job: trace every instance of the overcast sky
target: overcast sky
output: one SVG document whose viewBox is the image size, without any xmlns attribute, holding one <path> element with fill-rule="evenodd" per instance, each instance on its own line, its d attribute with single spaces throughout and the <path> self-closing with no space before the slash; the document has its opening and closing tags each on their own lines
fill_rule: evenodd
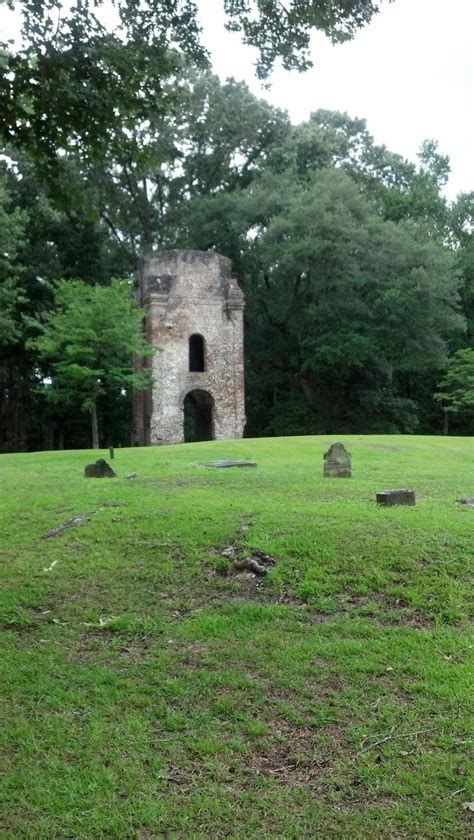
<svg viewBox="0 0 474 840">
<path fill-rule="evenodd" d="M 225 32 L 221 0 L 199 0 L 204 42 L 211 53 L 214 71 L 222 78 L 230 76 L 245 80 L 254 93 L 287 110 L 293 122 L 303 121 L 317 108 L 346 111 L 352 116 L 364 117 L 376 141 L 413 160 L 423 140 L 429 137 L 438 140 L 440 151 L 450 156 L 452 171 L 446 194 L 453 199 L 458 192 L 474 190 L 474 0 L 396 0 L 390 5 L 382 0 L 382 9 L 369 26 L 359 32 L 353 41 L 343 45 L 333 46 L 323 35 L 315 35 L 312 44 L 314 68 L 303 74 L 278 70 L 273 74 L 271 91 L 265 91 L 254 75 L 255 52 L 243 46 L 238 35 Z"/>
</svg>

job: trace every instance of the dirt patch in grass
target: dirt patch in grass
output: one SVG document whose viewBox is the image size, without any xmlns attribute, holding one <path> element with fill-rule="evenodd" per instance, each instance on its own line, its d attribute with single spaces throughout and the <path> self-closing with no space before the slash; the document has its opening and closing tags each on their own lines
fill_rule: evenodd
<svg viewBox="0 0 474 840">
<path fill-rule="evenodd" d="M 414 629 L 431 631 L 435 625 L 433 620 L 428 618 L 415 610 L 408 609 L 404 610 L 401 610 L 396 613 L 392 614 L 392 617 L 385 624 L 400 626 L 410 627 Z"/>
<path fill-rule="evenodd" d="M 245 570 L 237 571 L 228 576 L 223 577 L 220 573 L 210 570 L 208 574 L 208 580 L 212 583 L 213 581 L 219 585 L 219 591 L 210 596 L 206 603 L 207 607 L 244 604 L 250 602 L 266 605 L 286 605 L 301 609 L 308 610 L 308 605 L 301 599 L 296 596 L 288 589 L 281 591 L 275 591 L 265 579 L 251 572 Z M 325 615 L 325 619 L 330 617 Z"/>
<path fill-rule="evenodd" d="M 385 670 L 374 676 L 370 675 L 367 676 L 367 686 L 372 688 L 374 694 L 379 695 L 371 704 L 371 708 L 374 715 L 381 711 L 388 698 L 396 700 L 397 704 L 405 706 L 414 705 L 414 697 L 397 683 L 397 676 L 394 672 Z"/>
<path fill-rule="evenodd" d="M 259 600 L 264 601 L 271 597 L 271 593 L 269 587 L 263 579 L 252 572 L 244 569 L 223 574 L 219 571 L 210 571 L 208 579 L 219 583 L 220 594 L 217 598 L 218 602 L 224 603 L 234 601 L 236 598 L 240 600 Z M 211 604 L 216 602 L 216 596 L 211 599 Z"/>
<path fill-rule="evenodd" d="M 241 571 L 232 575 L 230 579 L 229 584 L 218 596 L 214 596 L 211 600 L 211 606 L 219 606 L 217 605 L 244 603 L 248 601 L 257 601 L 263 603 L 269 603 L 271 600 L 271 594 L 263 579 L 251 572 L 245 571 Z M 218 573 L 214 573 L 214 577 L 222 577 Z"/>
<path fill-rule="evenodd" d="M 368 791 L 366 786 L 359 778 L 353 778 L 347 785 L 342 793 L 342 798 L 334 807 L 339 811 L 346 813 L 364 811 L 375 808 L 381 811 L 388 811 L 397 805 L 397 801 L 395 797 L 391 797 L 386 794 L 380 794 L 375 796 Z M 402 840 L 403 834 L 398 837 Z"/>
<path fill-rule="evenodd" d="M 310 623 L 318 623 L 352 613 L 358 614 L 383 626 L 404 626 L 422 630 L 431 630 L 434 626 L 433 619 L 412 607 L 401 598 L 392 598 L 382 593 L 374 593 L 362 596 L 342 593 L 334 596 L 334 608 L 325 612 L 311 609 L 311 602 L 294 594 L 288 587 L 278 593 L 265 579 L 266 573 L 277 564 L 278 559 L 254 549 L 241 546 L 237 543 L 226 547 L 217 547 L 209 556 L 209 562 L 212 568 L 208 569 L 206 577 L 211 589 L 213 585 L 220 584 L 221 594 L 218 599 L 209 592 L 211 606 L 220 603 L 241 603 L 247 601 L 255 601 L 268 604 L 287 604 L 304 609 Z M 251 564 L 255 561 L 258 567 L 256 574 Z M 222 581 L 227 581 L 227 587 L 222 585 Z"/>
<path fill-rule="evenodd" d="M 224 548 L 217 549 L 213 552 L 214 564 L 215 570 L 223 576 L 236 576 L 241 572 L 245 571 L 250 572 L 260 577 L 264 577 L 277 562 L 277 558 L 274 557 L 257 549 L 248 548 L 237 544 L 232 544 Z"/>
<path fill-rule="evenodd" d="M 255 779 L 260 776 L 271 778 L 285 785 L 301 786 L 319 782 L 328 771 L 347 751 L 348 747 L 342 727 L 327 726 L 323 730 L 305 725 L 295 725 L 281 717 L 278 721 L 273 721 L 271 734 L 261 741 L 253 753 L 246 758 L 243 774 L 244 782 L 253 783 Z"/>
<path fill-rule="evenodd" d="M 326 671 L 321 670 L 317 678 L 306 679 L 303 686 L 284 686 L 265 681 L 263 691 L 267 703 L 270 709 L 273 709 L 278 718 L 282 718 L 286 721 L 297 721 L 303 725 L 308 725 L 313 733 L 315 731 L 314 724 L 308 723 L 308 716 L 313 715 L 313 711 L 308 712 L 307 704 L 312 704 L 313 708 L 315 701 L 332 706 L 332 701 L 342 689 L 343 683 L 341 678 L 335 674 L 328 672 L 326 664 Z M 286 708 L 286 713 L 281 710 Z"/>
<path fill-rule="evenodd" d="M 403 599 L 390 597 L 382 593 L 374 593 L 368 596 L 357 596 L 353 595 L 341 596 L 339 600 L 340 609 L 337 611 L 342 613 L 357 612 L 361 615 L 384 626 L 407 626 L 415 629 L 432 630 L 434 626 L 434 621 L 406 603 Z"/>
<path fill-rule="evenodd" d="M 317 797 L 327 802 L 328 806 L 339 812 L 355 812 L 371 808 L 390 810 L 395 804 L 394 798 L 384 794 L 376 795 L 357 774 L 356 763 L 357 754 L 354 746 L 346 738 L 344 724 L 315 727 L 294 724 L 285 719 L 273 720 L 271 733 L 260 742 L 252 754 L 246 758 L 241 784 L 243 788 L 252 787 L 259 778 L 269 779 L 287 787 L 299 787 L 313 790 Z"/>
<path fill-rule="evenodd" d="M 45 607 L 20 607 L 5 616 L 0 621 L 0 631 L 10 631 L 22 636 L 27 636 L 41 627 L 51 624 L 59 624 L 63 623 L 54 615 L 53 608 Z"/>
<path fill-rule="evenodd" d="M 125 661 L 131 665 L 140 663 L 147 659 L 151 659 L 153 654 L 153 641 L 148 638 L 137 638 L 132 641 L 125 640 L 113 632 L 105 628 L 101 630 L 92 630 L 81 635 L 69 649 L 69 654 L 71 658 L 83 665 L 102 662 L 109 664 L 112 659 L 114 663 L 121 664 Z"/>
<path fill-rule="evenodd" d="M 259 550 L 240 545 L 236 543 L 225 547 L 217 547 L 208 555 L 210 564 L 213 568 L 208 568 L 205 575 L 209 588 L 219 588 L 219 595 L 208 595 L 208 605 L 214 606 L 222 604 L 235 604 L 253 601 L 258 603 L 272 605 L 285 604 L 297 607 L 305 607 L 305 602 L 294 594 L 287 588 L 277 592 L 266 579 L 266 575 L 278 563 L 278 559 Z M 250 528 L 252 523 L 245 520 L 239 527 L 239 532 L 244 532 Z"/>
<path fill-rule="evenodd" d="M 188 642 L 186 643 L 180 642 L 177 650 L 174 651 L 177 653 L 177 663 L 180 668 L 184 668 L 189 671 L 194 671 L 205 670 L 208 666 L 207 658 L 210 652 L 209 646 L 199 642 Z"/>
</svg>

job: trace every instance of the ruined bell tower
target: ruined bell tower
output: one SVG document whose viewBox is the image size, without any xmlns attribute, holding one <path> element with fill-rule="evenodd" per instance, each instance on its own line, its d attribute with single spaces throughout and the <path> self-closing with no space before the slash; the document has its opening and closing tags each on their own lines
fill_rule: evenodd
<svg viewBox="0 0 474 840">
<path fill-rule="evenodd" d="M 138 445 L 179 443 L 185 441 L 242 438 L 245 421 L 243 334 L 243 294 L 237 282 L 231 275 L 230 260 L 214 252 L 173 250 L 146 257 L 141 262 L 138 277 L 137 300 L 148 312 L 146 330 L 148 339 L 158 350 L 152 361 L 154 384 L 151 392 L 136 392 L 134 396 L 134 422 L 133 443 Z"/>
</svg>

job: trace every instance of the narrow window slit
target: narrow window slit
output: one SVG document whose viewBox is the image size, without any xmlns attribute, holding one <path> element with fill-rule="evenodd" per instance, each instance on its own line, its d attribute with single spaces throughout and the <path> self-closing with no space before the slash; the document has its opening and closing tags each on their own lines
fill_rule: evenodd
<svg viewBox="0 0 474 840">
<path fill-rule="evenodd" d="M 198 334 L 192 334 L 189 339 L 189 372 L 204 372 L 205 369 L 204 364 L 204 339 L 202 335 Z"/>
</svg>

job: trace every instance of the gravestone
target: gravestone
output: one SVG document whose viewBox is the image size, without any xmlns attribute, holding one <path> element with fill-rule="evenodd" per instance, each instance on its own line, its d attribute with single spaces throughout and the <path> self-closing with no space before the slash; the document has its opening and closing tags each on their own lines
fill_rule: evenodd
<svg viewBox="0 0 474 840">
<path fill-rule="evenodd" d="M 404 489 L 398 489 L 396 490 L 389 490 L 376 493 L 376 498 L 377 504 L 388 507 L 393 506 L 415 506 L 415 491 Z"/>
<path fill-rule="evenodd" d="M 107 477 L 111 478 L 116 477 L 116 474 L 105 460 L 106 459 L 98 459 L 94 464 L 90 464 L 85 467 L 84 472 L 85 477 L 103 478 Z"/>
<path fill-rule="evenodd" d="M 324 477 L 342 477 L 346 478 L 351 477 L 351 454 L 347 451 L 342 443 L 336 441 L 324 455 Z"/>
</svg>

